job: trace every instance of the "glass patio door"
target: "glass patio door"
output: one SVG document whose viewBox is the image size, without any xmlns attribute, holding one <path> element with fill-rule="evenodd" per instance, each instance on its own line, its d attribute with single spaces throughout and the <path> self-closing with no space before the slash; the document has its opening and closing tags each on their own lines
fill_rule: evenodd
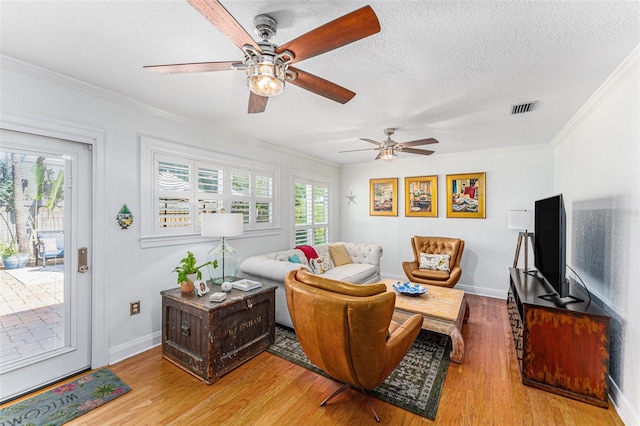
<svg viewBox="0 0 640 426">
<path fill-rule="evenodd" d="M 0 270 L 0 402 L 4 401 L 89 368 L 91 359 L 91 273 L 79 273 L 82 250 L 90 259 L 92 203 L 92 156 L 88 145 L 79 143 L 10 131 L 0 130 L 0 244 L 3 266 Z"/>
</svg>

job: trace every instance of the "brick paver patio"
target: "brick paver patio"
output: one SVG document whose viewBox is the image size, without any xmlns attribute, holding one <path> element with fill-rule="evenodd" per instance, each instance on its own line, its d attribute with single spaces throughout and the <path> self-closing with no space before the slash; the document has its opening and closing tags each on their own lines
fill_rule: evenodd
<svg viewBox="0 0 640 426">
<path fill-rule="evenodd" d="M 62 269 L 59 265 L 34 268 L 25 268 L 10 271 L 0 270 L 0 365 L 5 365 L 18 360 L 31 357 L 64 346 L 64 286 Z"/>
</svg>

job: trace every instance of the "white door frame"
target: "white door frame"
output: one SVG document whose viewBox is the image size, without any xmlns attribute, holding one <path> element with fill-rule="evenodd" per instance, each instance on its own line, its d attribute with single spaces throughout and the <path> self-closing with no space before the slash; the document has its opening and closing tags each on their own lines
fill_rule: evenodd
<svg viewBox="0 0 640 426">
<path fill-rule="evenodd" d="M 105 164 L 106 140 L 106 131 L 97 127 L 81 126 L 76 123 L 64 122 L 56 120 L 12 113 L 1 111 L 0 116 L 0 128 L 54 138 L 58 138 L 91 145 L 93 150 L 92 163 L 93 210 L 92 231 L 93 237 L 92 246 L 89 251 L 89 261 L 92 285 L 91 318 L 91 368 L 94 369 L 108 365 L 109 344 L 108 327 L 108 311 L 107 306 L 108 298 L 106 282 L 108 282 L 108 253 L 106 245 L 107 239 L 107 219 L 105 213 L 107 209 L 107 181 Z"/>
</svg>

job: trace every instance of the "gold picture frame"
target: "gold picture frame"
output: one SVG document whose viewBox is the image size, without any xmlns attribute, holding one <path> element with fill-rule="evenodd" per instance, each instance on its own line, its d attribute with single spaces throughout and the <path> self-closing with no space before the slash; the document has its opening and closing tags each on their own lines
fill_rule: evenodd
<svg viewBox="0 0 640 426">
<path fill-rule="evenodd" d="M 385 179 L 370 179 L 370 216 L 397 216 L 398 200 L 398 178 L 387 178 Z"/>
<path fill-rule="evenodd" d="M 437 217 L 438 213 L 437 198 L 438 192 L 437 175 L 432 176 L 404 177 L 405 199 L 405 216 L 412 217 Z"/>
<path fill-rule="evenodd" d="M 485 185 L 486 173 L 475 173 L 447 175 L 447 218 L 485 218 L 485 205 L 486 187 Z"/>
</svg>

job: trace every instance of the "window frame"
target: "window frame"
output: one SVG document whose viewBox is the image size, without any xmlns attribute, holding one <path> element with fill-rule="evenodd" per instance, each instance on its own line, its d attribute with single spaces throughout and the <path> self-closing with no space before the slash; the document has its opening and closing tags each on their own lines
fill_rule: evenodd
<svg viewBox="0 0 640 426">
<path fill-rule="evenodd" d="M 209 241 L 210 238 L 200 237 L 199 217 L 201 200 L 219 200 L 227 212 L 231 211 L 231 201 L 241 199 L 250 203 L 251 214 L 245 218 L 244 236 L 250 236 L 275 234 L 280 229 L 277 198 L 277 190 L 280 179 L 280 168 L 272 165 L 174 142 L 146 135 L 139 135 L 140 173 L 140 240 L 142 248 Z M 189 225 L 184 227 L 166 228 L 159 227 L 160 207 L 158 201 L 161 194 L 173 194 L 173 191 L 160 190 L 157 185 L 159 161 L 166 161 L 189 166 L 189 191 L 175 192 L 188 198 L 190 206 L 189 217 Z M 231 170 L 241 170 L 251 175 L 251 181 L 255 182 L 255 176 L 271 178 L 271 197 L 257 197 L 255 185 L 250 184 L 250 196 L 246 197 L 231 196 Z M 199 187 L 199 169 L 222 169 L 222 194 L 202 192 Z M 271 205 L 271 223 L 256 223 L 255 216 L 257 202 L 263 202 L 270 199 Z"/>
<path fill-rule="evenodd" d="M 329 179 L 324 179 L 320 177 L 313 177 L 298 175 L 292 176 L 292 220 L 293 224 L 292 241 L 294 246 L 300 245 L 296 238 L 297 231 L 304 229 L 306 230 L 325 229 L 325 244 L 331 243 L 331 183 Z M 310 214 L 311 218 L 311 223 L 306 223 L 300 226 L 297 222 L 296 207 L 296 184 L 311 185 L 312 203 Z M 325 206 L 326 222 L 316 222 L 315 211 L 315 198 L 313 195 L 317 187 L 326 188 L 326 199 Z M 311 245 L 316 245 L 315 241 L 307 241 L 306 244 Z"/>
</svg>

